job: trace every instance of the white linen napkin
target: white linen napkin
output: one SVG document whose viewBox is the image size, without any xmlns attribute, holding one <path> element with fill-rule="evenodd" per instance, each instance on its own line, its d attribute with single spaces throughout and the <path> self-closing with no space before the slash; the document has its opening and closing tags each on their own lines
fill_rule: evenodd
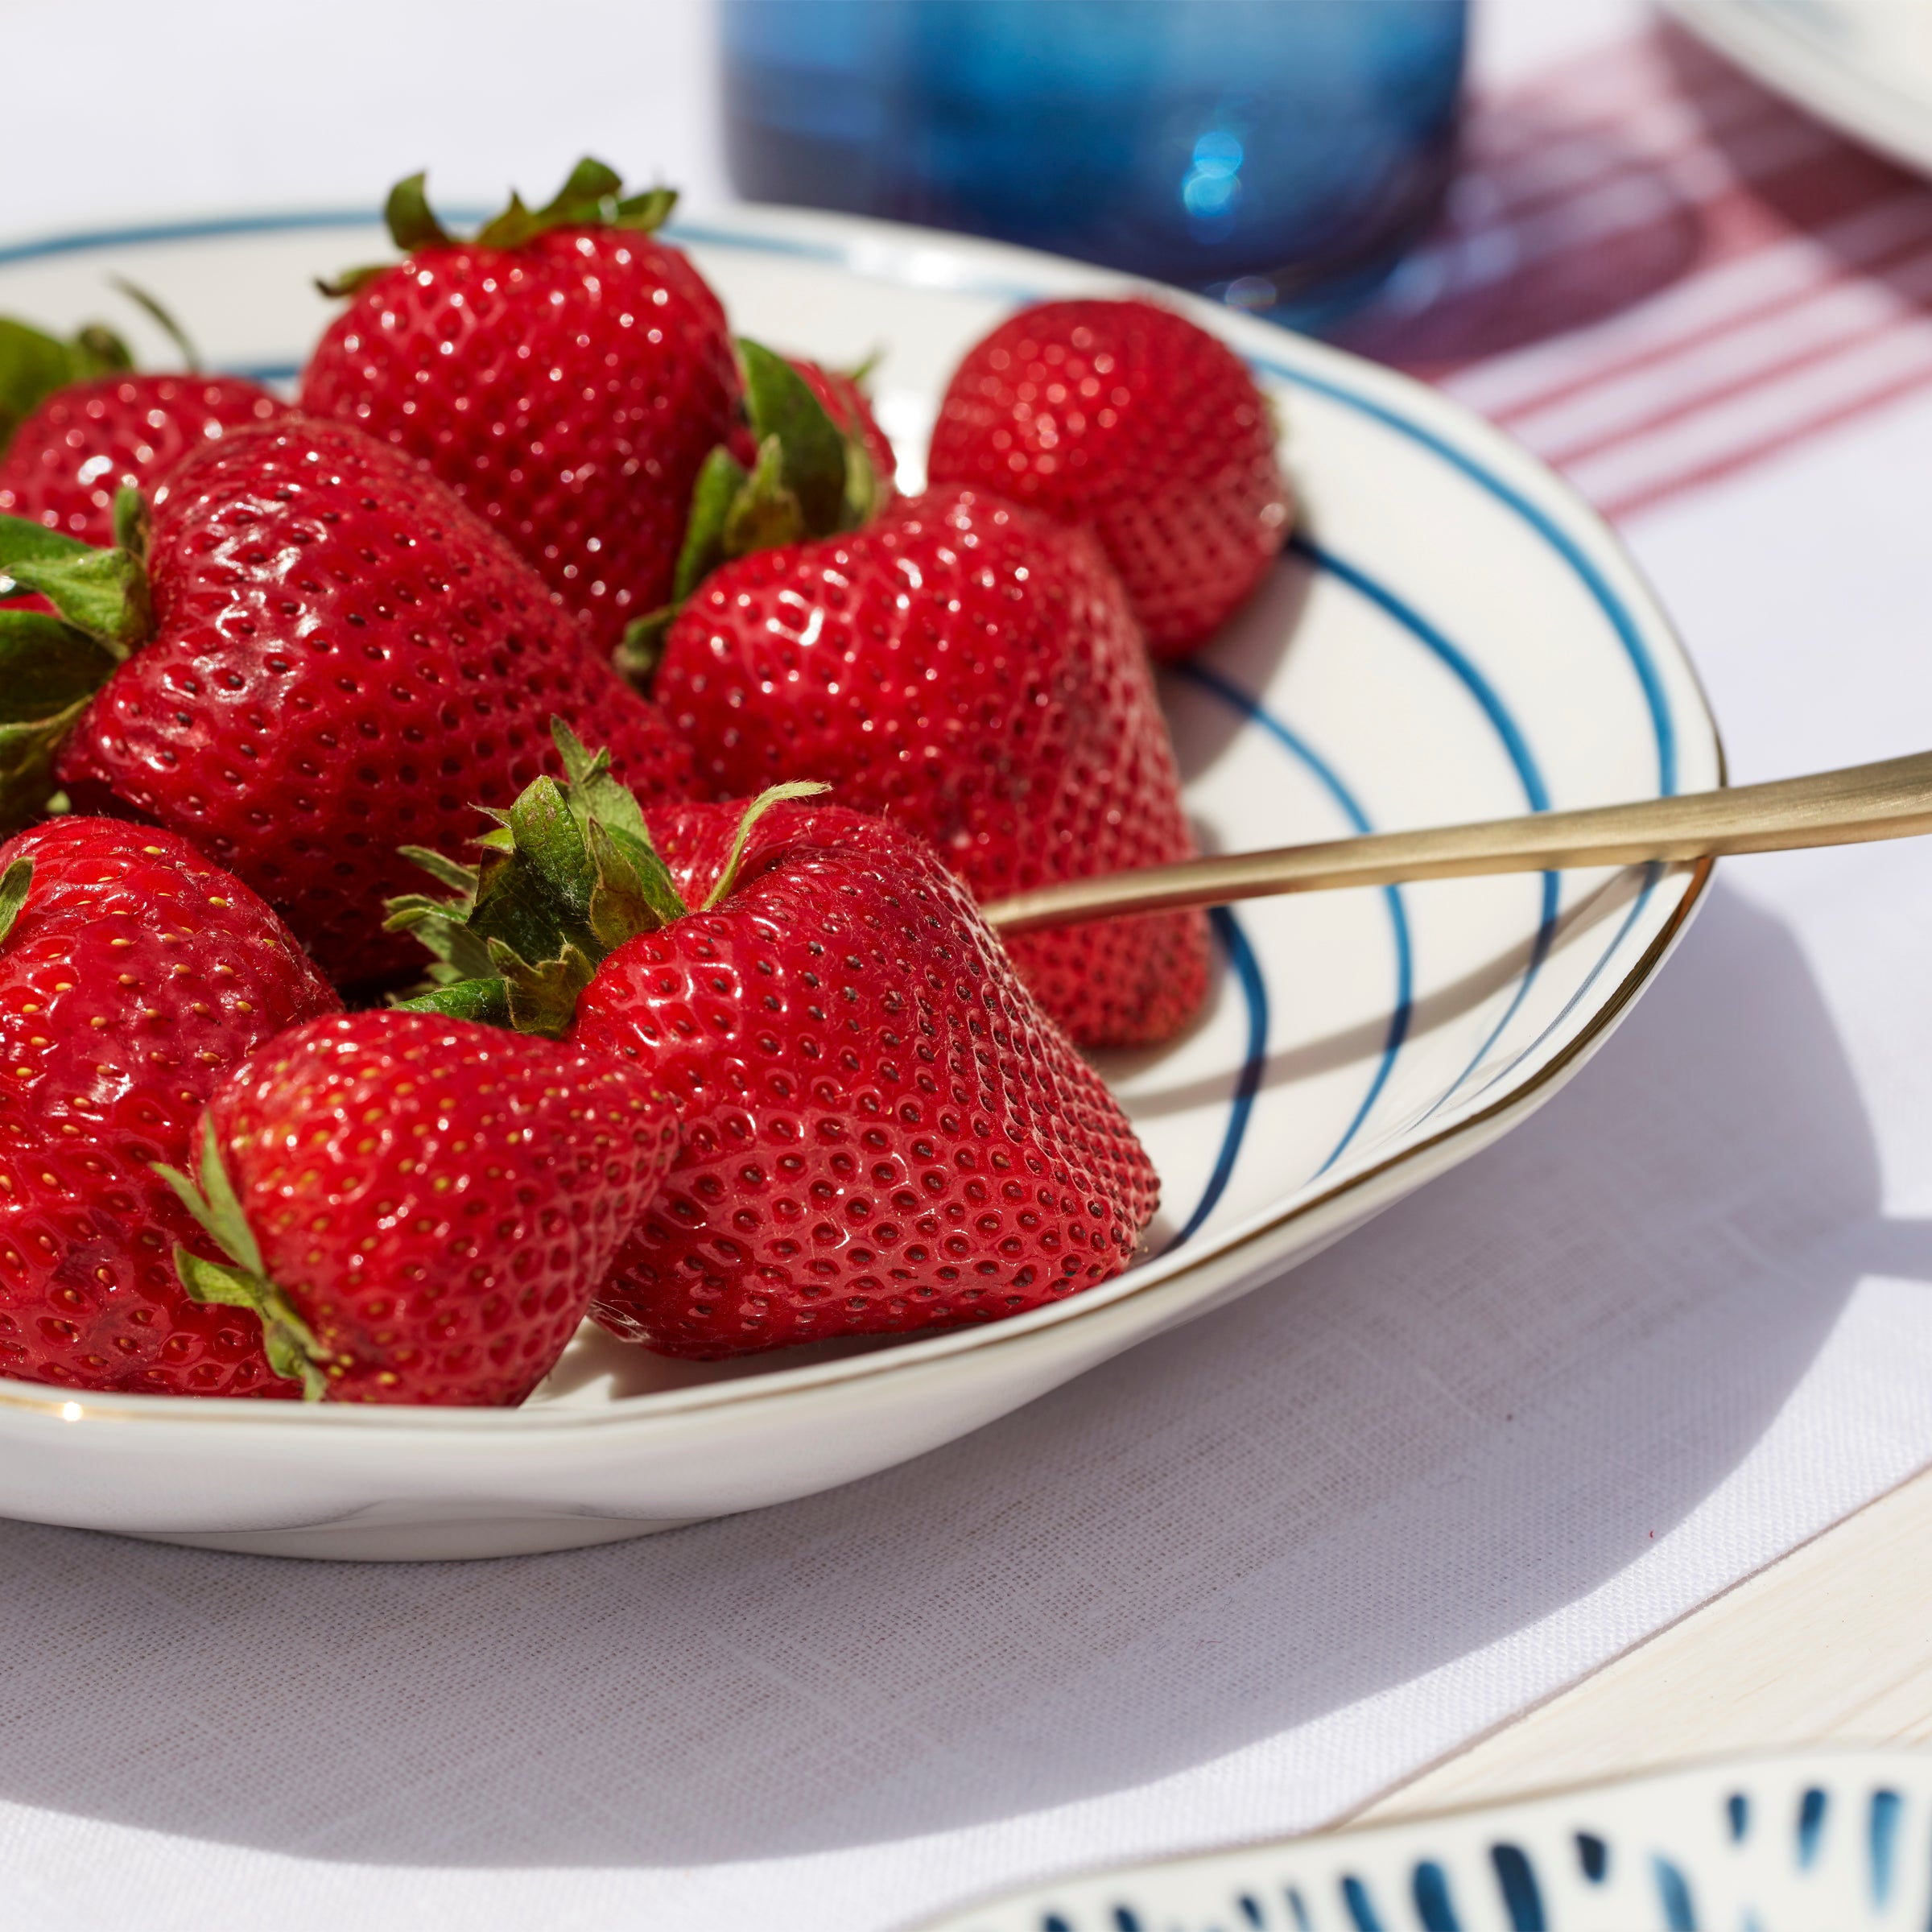
<svg viewBox="0 0 1932 1932">
<path fill-rule="evenodd" d="M 6 1918 L 54 1928 L 663 1927 L 880 1932 L 972 1896 L 1052 1870 L 1315 1827 L 1585 1673 L 1932 1461 L 1932 848 L 1918 844 L 1728 862 L 1676 961 L 1601 1057 L 1525 1128 L 1329 1253 L 1236 1307 L 1158 1340 L 943 1452 L 853 1488 L 757 1516 L 578 1554 L 472 1566 L 313 1566 L 0 1524 L 0 1868 Z M 1736 779 L 1922 749 L 1932 702 L 1923 506 L 1932 499 L 1932 394 L 1908 380 L 1926 328 L 1914 285 L 1779 226 L 1766 180 L 1699 120 L 1709 110 L 1800 147 L 1822 138 L 1620 6 L 1492 8 L 1481 46 L 1492 80 L 1538 64 L 1478 112 L 1496 138 L 1472 179 L 1490 200 L 1416 270 L 1562 254 L 1578 208 L 1633 261 L 1674 222 L 1708 252 L 1685 255 L 1634 303 L 1597 289 L 1595 309 L 1531 329 L 1533 286 L 1484 310 L 1465 293 L 1452 341 L 1412 275 L 1362 332 L 1496 409 L 1616 504 L 1707 680 Z M 691 7 L 469 9 L 460 48 L 427 32 L 433 9 L 385 8 L 399 74 L 323 61 L 304 75 L 297 13 L 249 8 L 251 60 L 291 75 L 278 118 L 331 89 L 361 132 L 274 156 L 269 199 L 365 200 L 376 176 L 454 155 L 464 192 L 485 192 L 500 133 L 526 188 L 586 146 L 646 173 L 648 140 L 617 137 L 658 115 L 699 153 L 703 23 Z M 125 184 L 153 126 L 142 62 L 105 59 L 108 98 L 64 184 L 16 178 L 7 225 L 21 231 L 122 211 Z M 1852 204 L 1831 220 L 1893 202 L 1932 242 L 1932 189 L 1832 161 Z M 525 126 L 463 105 L 463 80 L 519 64 L 539 83 Z M 204 202 L 225 198 L 187 163 L 175 182 L 157 160 L 139 192 Z M 1783 325 L 1819 356 L 1786 370 L 1750 347 Z M 1564 65 L 1550 17 L 1620 37 Z M 1612 165 L 1575 146 L 1594 72 Z M 218 138 L 247 152 L 270 122 L 258 101 Z M 50 33 L 69 10 L 16 6 L 9 33 Z M 1759 328 L 1705 359 L 1687 329 Z M 584 126 L 573 124 L 567 76 L 592 71 Z M 1857 346 L 1818 397 L 1835 328 Z M 32 138 L 38 96 L 19 105 L 16 138 Z"/>
</svg>

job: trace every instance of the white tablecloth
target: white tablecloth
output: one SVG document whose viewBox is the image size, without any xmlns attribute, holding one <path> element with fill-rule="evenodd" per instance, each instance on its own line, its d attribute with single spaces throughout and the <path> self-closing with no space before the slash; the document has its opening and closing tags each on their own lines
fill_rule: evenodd
<svg viewBox="0 0 1932 1932">
<path fill-rule="evenodd" d="M 39 1929 L 477 1926 L 883 1929 L 1038 1872 L 1314 1826 L 1550 1693 L 1932 1461 L 1932 847 L 1901 845 L 1727 864 L 1684 949 L 1613 1044 L 1529 1127 L 1270 1290 L 1127 1357 L 962 1444 L 860 1486 L 780 1510 L 584 1554 L 466 1566 L 361 1569 L 211 1555 L 0 1524 L 0 1919 Z M 581 149 L 720 195 L 703 12 L 690 6 L 287 5 L 14 0 L 6 13 L 10 65 L 27 74 L 68 34 L 85 38 L 71 94 L 43 76 L 14 90 L 6 228 L 19 232 L 183 208 L 363 201 L 425 160 L 453 200 L 543 189 Z M 1681 457 L 1736 427 L 1686 407 L 1681 369 L 1647 351 L 1671 444 L 1610 442 L 1629 541 L 1682 623 L 1743 780 L 1922 748 L 1932 734 L 1925 506 L 1932 500 L 1932 390 L 1895 382 L 1880 402 L 1799 423 L 1778 370 L 1722 405 L 1769 430 L 1732 466 Z M 1480 64 L 1496 84 L 1643 27 L 1629 7 L 1518 2 L 1486 19 Z M 1630 349 L 1600 316 L 1554 346 L 1445 352 L 1445 380 L 1513 406 Z M 1646 167 L 1695 209 L 1698 162 L 1675 123 Z M 1930 327 L 1891 282 L 1883 354 L 1900 359 Z"/>
</svg>

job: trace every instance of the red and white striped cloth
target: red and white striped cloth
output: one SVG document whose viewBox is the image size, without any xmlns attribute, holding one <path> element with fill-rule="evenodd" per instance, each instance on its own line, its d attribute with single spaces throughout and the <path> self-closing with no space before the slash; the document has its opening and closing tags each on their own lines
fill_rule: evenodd
<svg viewBox="0 0 1932 1932">
<path fill-rule="evenodd" d="M 1463 168 L 1441 230 L 1410 258 L 1346 342 L 1433 381 L 1505 427 L 1618 520 L 1762 462 L 1932 382 L 1932 186 L 1856 146 L 1763 89 L 1676 30 L 1659 27 L 1591 53 L 1473 105 Z"/>
</svg>

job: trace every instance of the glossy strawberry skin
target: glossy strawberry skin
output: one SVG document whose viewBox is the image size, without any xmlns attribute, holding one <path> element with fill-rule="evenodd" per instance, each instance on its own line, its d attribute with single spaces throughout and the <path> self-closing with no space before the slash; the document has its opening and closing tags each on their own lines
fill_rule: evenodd
<svg viewBox="0 0 1932 1932">
<path fill-rule="evenodd" d="M 202 448 L 233 430 L 286 415 L 289 407 L 259 385 L 242 378 L 150 373 L 114 375 L 68 386 L 45 399 L 23 424 L 0 458 L 0 514 L 27 518 L 89 543 L 107 546 L 114 541 L 112 507 L 117 489 L 126 485 L 151 492 Z"/>
<path fill-rule="evenodd" d="M 969 350 L 945 391 L 928 456 L 930 481 L 975 485 L 1095 532 L 1119 573 L 1155 657 L 1176 658 L 1201 646 L 1253 592 L 1289 534 L 1292 501 L 1276 457 L 1274 431 L 1265 400 L 1241 359 L 1220 341 L 1173 312 L 1145 300 L 1053 302 L 1021 311 Z"/>
<path fill-rule="evenodd" d="M 1173 754 L 1141 645 L 1117 582 L 1092 539 L 977 491 L 950 488 L 894 502 L 877 522 L 851 535 L 752 554 L 708 578 L 672 626 L 654 689 L 675 726 L 694 746 L 700 783 L 712 796 L 749 795 L 779 780 L 810 778 L 831 784 L 839 803 L 892 816 L 928 837 L 984 902 L 1051 881 L 1166 862 L 1193 856 Z M 1172 1037 L 1197 1011 L 1208 983 L 1211 956 L 1204 916 L 1187 911 L 1029 935 L 1012 943 L 1011 955 L 1046 1009 L 1084 1046 L 1144 1046 Z"/>
<path fill-rule="evenodd" d="M 722 308 L 682 253 L 636 231 L 572 228 L 551 231 L 513 250 L 466 244 L 427 248 L 363 286 L 324 334 L 304 373 L 300 398 L 305 411 L 351 422 L 421 460 L 521 553 L 572 609 L 584 614 L 601 649 L 613 648 L 628 621 L 667 603 L 694 481 L 705 456 L 731 432 L 740 382 Z"/>
<path fill-rule="evenodd" d="M 892 494 L 898 461 L 891 444 L 877 422 L 865 391 L 851 374 L 796 357 L 787 359 L 832 420 L 848 436 L 856 437 L 862 446 L 881 486 L 881 500 Z"/>
<path fill-rule="evenodd" d="M 288 1026 L 339 1010 L 340 1002 L 280 922 L 256 896 L 171 832 L 109 820 L 68 817 L 26 831 L 0 848 L 0 869 L 23 857 L 35 861 L 31 892 L 0 950 L 0 1374 L 73 1388 L 172 1394 L 295 1397 L 299 1388 L 270 1371 L 258 1325 L 237 1309 L 193 1303 L 180 1288 L 171 1258 L 176 1241 L 219 1258 L 151 1165 L 190 1166 L 191 1136 L 199 1108 L 231 1067 Z"/>
<path fill-rule="evenodd" d="M 327 1400 L 506 1406 L 521 1402 L 553 1365 L 580 1325 L 613 1255 L 662 1180 L 676 1147 L 675 1112 L 630 1063 L 570 1052 L 548 1041 L 431 1015 L 384 1009 L 327 1018 L 286 1033 L 236 1071 L 210 1101 L 207 1113 L 269 1278 L 283 1290 L 328 1355 Z"/>
<path fill-rule="evenodd" d="M 961 885 L 922 840 L 884 820 L 831 807 L 780 806 L 755 827 L 738 885 L 719 907 L 630 940 L 608 957 L 580 997 L 569 1042 L 636 1064 L 679 1104 L 683 1146 L 666 1183 L 619 1258 L 592 1311 L 613 1331 L 665 1353 L 710 1359 L 832 1336 L 934 1329 L 999 1319 L 1076 1293 L 1121 1271 L 1158 1203 L 1158 1180 L 1131 1128 L 1100 1081 L 1030 997 Z M 657 807 L 647 820 L 689 903 L 700 903 L 720 872 L 741 806 Z"/>
<path fill-rule="evenodd" d="M 56 774 L 78 802 L 130 811 L 181 832 L 278 906 L 329 976 L 345 985 L 379 981 L 418 963 L 412 941 L 381 931 L 384 897 L 418 889 L 421 877 L 396 849 L 407 843 L 460 852 L 476 832 L 476 805 L 506 806 L 540 770 L 560 770 L 548 733 L 553 713 L 611 751 L 618 771 L 644 796 L 686 791 L 689 762 L 653 706 L 624 686 L 526 564 L 408 458 L 350 428 L 296 418 L 230 433 L 157 492 L 149 555 L 156 634 L 110 676 L 61 749 Z"/>
</svg>

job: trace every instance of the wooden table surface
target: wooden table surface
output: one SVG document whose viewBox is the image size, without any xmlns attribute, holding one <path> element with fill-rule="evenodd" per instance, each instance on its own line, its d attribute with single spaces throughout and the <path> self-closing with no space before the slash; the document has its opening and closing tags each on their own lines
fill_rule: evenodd
<svg viewBox="0 0 1932 1932">
<path fill-rule="evenodd" d="M 1932 1744 L 1932 1470 L 1926 1471 L 1552 1699 L 1383 1794 L 1340 1823 L 1375 1823 L 1694 1761 L 1814 1744 Z"/>
</svg>

